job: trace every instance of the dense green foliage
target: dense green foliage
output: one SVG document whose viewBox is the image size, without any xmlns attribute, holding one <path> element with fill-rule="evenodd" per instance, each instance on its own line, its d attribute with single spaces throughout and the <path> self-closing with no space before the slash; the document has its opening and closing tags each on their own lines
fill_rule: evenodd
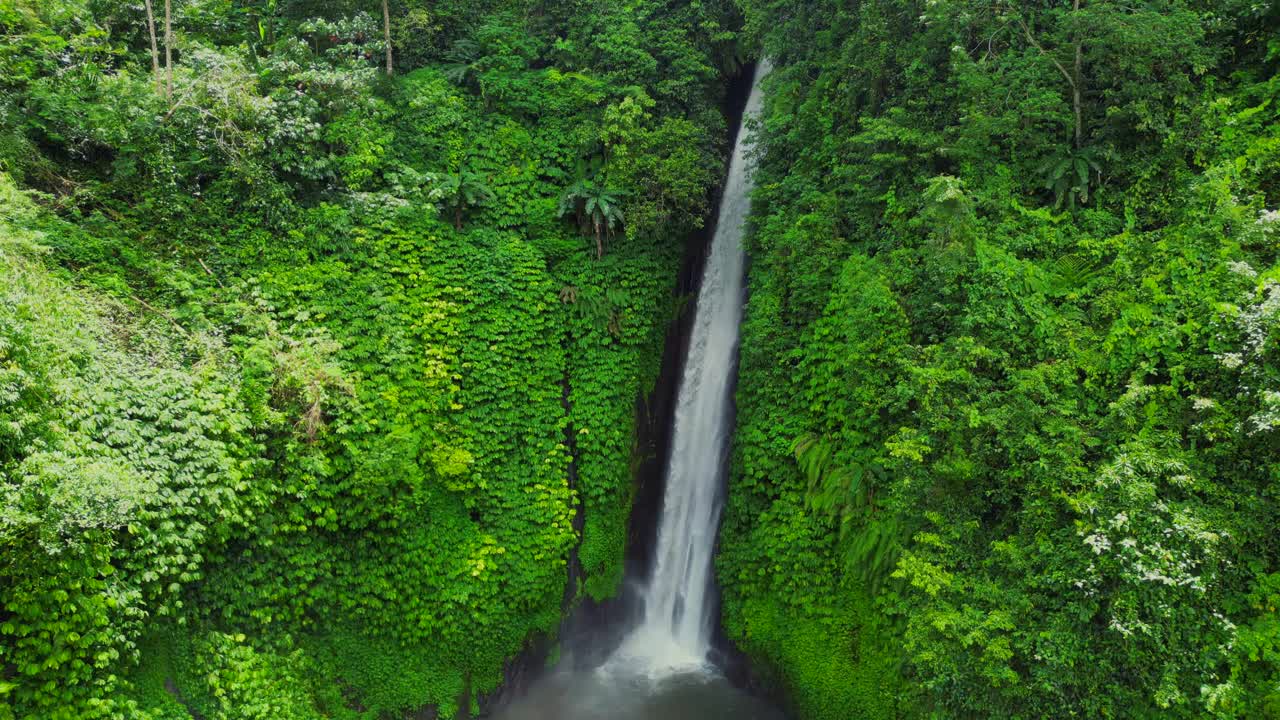
<svg viewBox="0 0 1280 720">
<path fill-rule="evenodd" d="M 747 29 L 777 66 L 767 81 L 738 396 L 739 428 L 719 566 L 727 630 L 789 692 L 802 718 L 961 717 L 1280 717 L 1280 616 L 1277 612 L 1280 509 L 1280 14 L 1272 3 L 1190 0 L 999 2 L 960 0 L 746 0 Z"/>
<path fill-rule="evenodd" d="M 637 448 L 636 402 L 654 383 L 684 237 L 702 225 L 723 161 L 722 95 L 743 41 L 774 61 L 761 122 L 733 467 L 718 560 L 726 629 L 804 720 L 906 717 L 1280 717 L 1280 9 L 1256 0 L 736 0 L 344 0 L 0 1 L 0 719 L 379 720 L 474 711 L 513 656 L 554 631 L 573 603 L 612 596 L 620 584 Z"/>
<path fill-rule="evenodd" d="M 724 122 L 718 106 L 725 73 L 734 71 L 731 5 L 713 2 L 548 3 L 518 0 L 388 3 L 394 74 L 385 75 L 381 2 L 173 0 L 173 42 L 166 42 L 162 3 L 0 2 L 0 576 L 0 718 L 373 718 L 403 717 L 432 705 L 449 717 L 498 685 L 503 664 L 536 635 L 554 633 L 569 600 L 611 596 L 621 576 L 635 447 L 636 399 L 655 382 L 661 339 L 678 303 L 671 293 L 685 237 L 700 224 L 723 159 Z M 154 78 L 147 9 L 160 27 Z M 608 207 L 576 192 L 607 190 Z"/>
</svg>

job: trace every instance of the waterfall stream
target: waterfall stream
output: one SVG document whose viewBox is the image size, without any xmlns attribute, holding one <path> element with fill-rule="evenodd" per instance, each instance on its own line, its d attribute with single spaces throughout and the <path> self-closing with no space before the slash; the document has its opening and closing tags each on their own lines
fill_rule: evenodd
<svg viewBox="0 0 1280 720">
<path fill-rule="evenodd" d="M 651 576 L 643 592 L 643 613 L 620 645 L 602 664 L 586 671 L 569 661 L 498 715 L 503 720 L 757 720 L 780 720 L 777 711 L 731 685 L 708 660 L 716 621 L 712 567 L 722 501 L 726 459 L 733 420 L 731 399 L 744 294 L 744 253 L 742 242 L 752 189 L 751 140 L 744 128 L 739 129 L 699 290 L 690 341 L 677 398 L 664 496 Z M 768 63 L 758 65 L 743 116 L 743 126 L 761 110 L 760 80 L 769 72 Z"/>
<path fill-rule="evenodd" d="M 672 444 L 652 575 L 645 591 L 642 620 L 617 653 L 629 663 L 646 662 L 656 671 L 702 664 L 706 659 L 714 626 L 712 564 L 722 500 L 724 469 L 732 427 L 731 391 L 736 367 L 739 327 L 742 313 L 745 252 L 742 243 L 753 185 L 749 137 L 744 124 L 761 111 L 760 79 L 770 70 L 764 61 L 757 68 L 730 163 L 716 224 L 697 298 L 694 323 L 677 398 Z"/>
</svg>

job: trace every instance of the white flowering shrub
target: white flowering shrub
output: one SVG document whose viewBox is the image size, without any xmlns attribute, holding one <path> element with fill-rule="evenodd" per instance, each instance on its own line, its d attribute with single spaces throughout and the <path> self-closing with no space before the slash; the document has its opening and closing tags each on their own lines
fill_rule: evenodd
<svg viewBox="0 0 1280 720">
<path fill-rule="evenodd" d="M 1193 496 L 1200 486 L 1183 461 L 1141 445 L 1133 445 L 1100 470 L 1092 489 L 1074 501 L 1082 517 L 1077 522 L 1077 533 L 1095 557 L 1084 576 L 1073 582 L 1085 594 L 1108 593 L 1109 603 L 1108 627 L 1126 639 L 1137 634 L 1156 637 L 1174 605 L 1202 605 L 1209 595 L 1221 563 L 1224 538 L 1201 513 Z"/>
<path fill-rule="evenodd" d="M 1269 433 L 1280 427 L 1280 353 L 1280 282 L 1273 277 L 1266 277 L 1239 304 L 1227 306 L 1224 310 L 1218 337 L 1229 349 L 1214 355 L 1220 365 L 1233 379 L 1233 397 L 1228 399 L 1242 405 L 1243 420 L 1232 429 L 1237 433 L 1254 436 Z M 1259 274 L 1244 262 L 1232 263 L 1232 271 L 1251 280 Z M 1274 218 L 1276 211 L 1263 212 L 1257 224 L 1269 227 L 1280 227 Z"/>
</svg>

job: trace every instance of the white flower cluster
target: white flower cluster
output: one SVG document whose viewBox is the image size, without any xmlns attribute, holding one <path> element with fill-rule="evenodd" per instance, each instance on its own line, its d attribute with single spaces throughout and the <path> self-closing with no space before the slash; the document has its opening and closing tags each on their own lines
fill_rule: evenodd
<svg viewBox="0 0 1280 720">
<path fill-rule="evenodd" d="M 1118 632 L 1124 637 L 1128 639 L 1134 632 L 1116 618 L 1113 616 L 1109 624 L 1109 628 Z"/>
<path fill-rule="evenodd" d="M 1239 369 L 1244 363 L 1244 356 L 1240 353 L 1221 353 L 1214 356 L 1217 361 L 1225 368 L 1231 370 Z"/>
<path fill-rule="evenodd" d="M 1099 533 L 1094 533 L 1085 538 L 1084 542 L 1092 548 L 1095 554 L 1101 554 L 1111 548 L 1111 544 L 1110 540 L 1106 535 Z"/>
<path fill-rule="evenodd" d="M 1158 620 L 1166 616 L 1170 607 L 1204 598 L 1214 582 L 1216 567 L 1223 561 L 1221 547 L 1224 535 L 1215 531 L 1190 505 L 1160 496 L 1175 488 L 1194 488 L 1197 483 L 1184 464 L 1176 458 L 1143 449 L 1120 454 L 1100 471 L 1095 481 L 1096 493 L 1089 504 L 1081 503 L 1081 513 L 1097 519 L 1080 525 L 1079 535 L 1092 560 L 1083 576 L 1072 581 L 1073 588 L 1087 596 L 1116 592 L 1116 581 L 1145 599 L 1138 605 L 1112 615 L 1109 628 L 1126 638 L 1161 632 Z M 1102 509 L 1090 513 L 1099 503 Z"/>
<path fill-rule="evenodd" d="M 1238 321 L 1245 334 L 1245 348 L 1251 355 L 1260 355 L 1265 349 L 1266 342 L 1271 330 L 1280 324 L 1280 283 L 1274 280 L 1267 280 L 1262 287 L 1263 298 L 1258 302 L 1245 306 L 1241 311 Z"/>
<path fill-rule="evenodd" d="M 1252 279 L 1257 277 L 1257 271 L 1250 265 L 1246 262 L 1240 261 L 1230 261 L 1227 266 L 1228 270 L 1236 274 L 1246 278 Z"/>
<path fill-rule="evenodd" d="M 1240 352 L 1219 354 L 1216 359 L 1227 369 L 1243 369 L 1241 394 L 1257 397 L 1262 407 L 1245 421 L 1245 431 L 1252 435 L 1271 431 L 1280 428 L 1280 390 L 1266 385 L 1271 381 L 1264 370 L 1269 366 L 1268 352 L 1274 352 L 1272 337 L 1280 331 L 1280 281 L 1268 280 L 1261 286 L 1261 298 L 1242 305 L 1236 317 L 1236 325 L 1244 337 Z M 1263 215 L 1273 225 L 1280 213 L 1272 211 Z"/>
<path fill-rule="evenodd" d="M 1280 428 L 1280 391 L 1264 390 L 1261 396 L 1263 408 L 1248 419 L 1249 427 L 1248 433 L 1252 435 Z"/>
</svg>

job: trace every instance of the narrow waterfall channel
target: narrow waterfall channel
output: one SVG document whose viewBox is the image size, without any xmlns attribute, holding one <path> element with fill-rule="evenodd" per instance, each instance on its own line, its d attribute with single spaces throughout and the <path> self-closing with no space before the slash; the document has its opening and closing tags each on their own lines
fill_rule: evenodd
<svg viewBox="0 0 1280 720">
<path fill-rule="evenodd" d="M 742 311 L 745 255 L 742 242 L 752 189 L 750 140 L 744 125 L 761 111 L 760 81 L 770 69 L 764 60 L 757 67 L 732 155 L 713 236 L 703 272 L 675 412 L 671 450 L 651 576 L 643 592 L 643 609 L 639 620 L 608 659 L 589 671 L 568 662 L 497 715 L 504 720 L 773 720 L 783 717 L 774 709 L 731 685 L 708 659 L 716 623 L 712 565 L 723 495 L 724 474 L 733 419 L 730 395 L 736 370 L 738 337 Z"/>
<path fill-rule="evenodd" d="M 759 63 L 731 159 L 715 227 L 698 294 L 693 327 L 676 406 L 672 443 L 652 574 L 644 594 L 643 619 L 614 656 L 630 664 L 648 663 L 653 672 L 700 665 L 706 661 L 714 628 L 712 562 L 722 502 L 724 472 L 732 426 L 731 393 L 736 368 L 739 327 L 742 315 L 745 254 L 742 243 L 753 185 L 749 137 L 744 125 L 761 110 L 760 80 L 769 70 L 767 62 Z"/>
</svg>

